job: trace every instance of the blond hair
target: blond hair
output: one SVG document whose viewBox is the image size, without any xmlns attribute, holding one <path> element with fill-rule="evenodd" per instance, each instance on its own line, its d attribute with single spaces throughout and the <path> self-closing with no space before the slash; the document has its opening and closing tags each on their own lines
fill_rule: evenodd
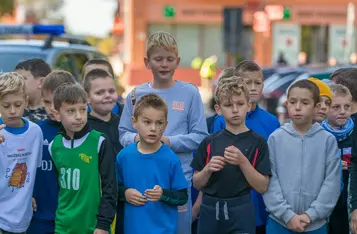
<svg viewBox="0 0 357 234">
<path fill-rule="evenodd" d="M 146 45 L 146 56 L 149 57 L 151 52 L 153 48 L 160 47 L 162 47 L 167 50 L 173 52 L 177 55 L 178 55 L 178 47 L 175 38 L 170 34 L 166 32 L 163 32 L 159 31 L 161 32 L 156 32 L 152 34 L 147 38 Z"/>
<path fill-rule="evenodd" d="M 242 77 L 233 76 L 228 78 L 220 79 L 218 83 L 218 86 L 215 93 L 215 97 L 214 97 L 217 104 L 219 104 L 222 97 L 228 97 L 229 99 L 234 95 L 235 95 L 239 96 L 243 94 L 248 102 L 250 100 L 249 95 L 249 91 Z"/>
<path fill-rule="evenodd" d="M 7 72 L 9 73 L 4 73 L 0 75 L 0 99 L 2 99 L 5 95 L 10 94 L 20 94 L 25 95 L 26 91 L 26 86 L 25 79 L 19 74 L 15 72 Z"/>
<path fill-rule="evenodd" d="M 329 86 L 333 95 L 334 95 L 351 96 L 352 98 L 352 95 L 350 91 L 346 86 L 339 84 L 332 84 Z"/>
</svg>

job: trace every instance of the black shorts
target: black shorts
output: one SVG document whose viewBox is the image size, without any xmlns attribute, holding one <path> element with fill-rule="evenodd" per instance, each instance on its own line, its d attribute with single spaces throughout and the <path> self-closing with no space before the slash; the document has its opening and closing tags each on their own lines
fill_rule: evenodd
<svg viewBox="0 0 357 234">
<path fill-rule="evenodd" d="M 243 196 L 235 198 L 225 199 L 220 199 L 204 195 L 203 194 L 202 203 L 200 209 L 200 218 L 198 226 L 198 234 L 255 234 L 256 225 L 255 220 L 254 206 L 252 205 L 250 194 L 248 194 Z"/>
</svg>

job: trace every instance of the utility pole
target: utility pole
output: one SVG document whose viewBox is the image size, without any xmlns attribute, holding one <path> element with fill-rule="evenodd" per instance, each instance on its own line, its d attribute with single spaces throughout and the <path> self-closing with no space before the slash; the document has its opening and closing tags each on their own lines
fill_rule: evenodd
<svg viewBox="0 0 357 234">
<path fill-rule="evenodd" d="M 344 61 L 349 62 L 349 58 L 352 52 L 352 46 L 354 34 L 354 32 L 355 10 L 355 5 L 351 2 L 350 2 L 347 7 L 347 22 L 346 20 L 347 25 L 346 30 L 346 34 L 345 38 L 347 41 L 344 52 Z"/>
</svg>

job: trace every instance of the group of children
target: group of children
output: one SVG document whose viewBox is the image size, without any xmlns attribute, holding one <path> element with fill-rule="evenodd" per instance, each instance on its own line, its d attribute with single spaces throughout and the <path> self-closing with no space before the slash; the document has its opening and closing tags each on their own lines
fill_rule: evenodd
<svg viewBox="0 0 357 234">
<path fill-rule="evenodd" d="M 22 62 L 11 72 L 0 75 L 0 148 L 2 156 L 0 160 L 0 234 L 20 233 L 39 234 L 45 233 L 74 234 L 141 233 L 206 234 L 245 233 L 249 234 L 322 233 L 349 233 L 348 203 L 351 216 L 351 231 L 357 234 L 357 163 L 354 115 L 357 111 L 357 69 L 351 68 L 338 70 L 331 77 L 335 84 L 330 86 L 316 79 L 296 81 L 287 91 L 287 107 L 291 122 L 280 127 L 277 119 L 259 107 L 263 84 L 263 77 L 260 67 L 252 61 L 244 61 L 236 67 L 225 69 L 220 77 L 215 95 L 215 115 L 206 122 L 203 104 L 198 90 L 194 85 L 173 79 L 175 70 L 180 62 L 176 41 L 169 33 L 157 32 L 147 38 L 145 64 L 152 73 L 154 79 L 135 88 L 127 95 L 125 106 L 118 104 L 113 70 L 106 60 L 91 60 L 83 67 L 83 81 L 77 81 L 70 73 L 60 70 L 52 71 L 43 60 L 35 59 Z M 200 192 L 196 200 L 191 201 L 191 185 Z M 191 229 L 192 222 L 198 219 L 198 229 Z"/>
</svg>

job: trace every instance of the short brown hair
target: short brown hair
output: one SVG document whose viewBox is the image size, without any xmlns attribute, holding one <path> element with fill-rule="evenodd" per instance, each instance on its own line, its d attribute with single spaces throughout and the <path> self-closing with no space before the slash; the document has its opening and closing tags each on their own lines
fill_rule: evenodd
<svg viewBox="0 0 357 234">
<path fill-rule="evenodd" d="M 111 64 L 108 60 L 100 58 L 95 58 L 97 59 L 92 59 L 86 62 L 84 66 L 83 65 L 82 77 L 85 78 L 83 77 L 87 74 L 84 74 L 84 72 L 86 67 L 92 65 L 102 65 L 107 66 L 108 70 L 112 77 L 115 77 L 113 68 Z"/>
<path fill-rule="evenodd" d="M 235 73 L 248 72 L 252 72 L 261 71 L 261 69 L 259 65 L 253 61 L 249 60 L 245 60 L 241 62 L 235 67 Z"/>
<path fill-rule="evenodd" d="M 0 99 L 2 99 L 5 95 L 10 94 L 15 94 L 24 95 L 25 97 L 26 90 L 26 86 L 25 79 L 19 74 L 15 72 L 7 72 L 9 73 L 4 73 L 0 75 Z"/>
<path fill-rule="evenodd" d="M 219 80 L 217 89 L 216 90 L 215 95 L 214 97 L 217 104 L 219 104 L 222 96 L 225 96 L 229 98 L 235 95 L 239 96 L 243 94 L 248 102 L 250 100 L 249 95 L 249 91 L 246 84 L 243 79 L 243 78 L 235 76 Z"/>
<path fill-rule="evenodd" d="M 315 83 L 311 81 L 306 79 L 307 80 L 301 80 L 297 81 L 291 85 L 288 89 L 287 96 L 289 98 L 290 93 L 293 88 L 307 89 L 308 90 L 311 92 L 313 98 L 314 104 L 315 105 L 320 102 L 320 92 L 318 87 Z"/>
<path fill-rule="evenodd" d="M 112 79 L 113 79 L 112 75 L 110 74 L 106 71 L 102 69 L 93 69 L 84 76 L 84 81 L 83 85 L 86 92 L 89 93 L 91 89 L 91 81 L 95 80 L 96 79 L 102 78 L 103 79 L 108 77 Z"/>
<path fill-rule="evenodd" d="M 332 94 L 337 95 L 347 96 L 351 96 L 352 97 L 350 90 L 345 86 L 344 86 L 340 84 L 331 84 L 330 87 Z"/>
<path fill-rule="evenodd" d="M 29 59 L 18 63 L 15 68 L 14 71 L 21 70 L 29 71 L 35 79 L 43 77 L 46 77 L 51 71 L 51 69 L 49 65 L 42 59 L 36 58 L 32 58 L 34 59 Z"/>
<path fill-rule="evenodd" d="M 160 47 L 162 47 L 169 51 L 171 51 L 178 55 L 178 46 L 176 41 L 174 37 L 170 34 L 166 32 L 163 32 L 159 31 L 161 32 L 156 32 L 152 34 L 147 38 L 146 45 L 146 56 L 150 58 L 150 54 L 153 48 Z"/>
<path fill-rule="evenodd" d="M 83 88 L 78 84 L 74 84 L 66 83 L 57 88 L 54 93 L 53 101 L 55 110 L 59 111 L 63 103 L 65 103 L 71 105 L 79 103 L 87 104 L 87 94 Z"/>
<path fill-rule="evenodd" d="M 75 77 L 70 73 L 64 70 L 55 70 L 46 76 L 43 82 L 42 87 L 42 92 L 45 91 L 49 91 L 53 93 L 59 86 L 65 83 L 69 83 L 74 84 L 76 83 Z"/>
<path fill-rule="evenodd" d="M 230 77 L 234 76 L 235 72 L 235 68 L 233 67 L 228 67 L 230 68 L 226 68 L 222 70 L 218 77 L 218 79 L 230 78 Z"/>
<path fill-rule="evenodd" d="M 143 96 L 137 101 L 136 105 L 135 103 L 134 114 L 134 118 L 137 119 L 144 109 L 152 107 L 154 109 L 163 111 L 165 115 L 165 119 L 167 119 L 168 111 L 168 107 L 166 103 L 161 97 L 156 94 L 148 94 Z"/>
<path fill-rule="evenodd" d="M 334 83 L 343 85 L 349 89 L 352 96 L 352 100 L 353 102 L 357 102 L 357 68 L 343 68 L 336 70 L 330 77 L 330 78 Z"/>
</svg>

